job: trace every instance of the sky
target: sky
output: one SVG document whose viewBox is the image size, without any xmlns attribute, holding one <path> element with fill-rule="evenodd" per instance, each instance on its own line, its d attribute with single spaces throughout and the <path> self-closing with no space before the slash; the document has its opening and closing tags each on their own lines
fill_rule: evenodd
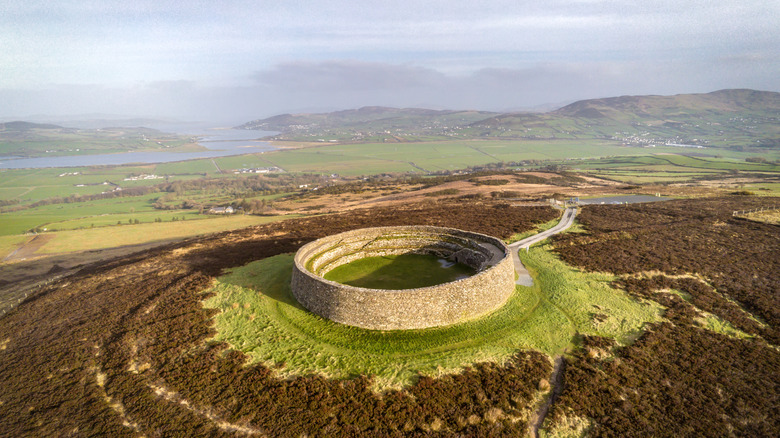
<svg viewBox="0 0 780 438">
<path fill-rule="evenodd" d="M 120 0 L 0 0 L 0 118 L 105 115 L 239 123 L 282 113 L 338 110 L 370 105 L 503 111 L 551 108 L 582 99 L 625 95 L 698 93 L 738 87 L 780 92 L 780 2 L 773 0 L 545 0 L 479 1 L 444 0 L 280 1 Z"/>
</svg>

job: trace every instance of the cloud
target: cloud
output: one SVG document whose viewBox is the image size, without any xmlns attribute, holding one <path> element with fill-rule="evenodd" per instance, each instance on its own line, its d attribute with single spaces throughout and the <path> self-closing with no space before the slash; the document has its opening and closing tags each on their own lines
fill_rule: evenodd
<svg viewBox="0 0 780 438">
<path fill-rule="evenodd" d="M 205 0 L 138 0 L 131 2 L 95 0 L 9 0 L 0 3 L 0 88 L 43 88 L 55 83 L 100 84 L 105 87 L 130 87 L 132 83 L 171 80 L 239 84 L 255 71 L 253 85 L 292 93 L 315 92 L 330 88 L 352 93 L 376 89 L 395 90 L 436 88 L 459 75 L 502 69 L 530 74 L 556 62 L 550 73 L 571 69 L 566 66 L 602 62 L 694 65 L 717 55 L 727 61 L 744 53 L 775 52 L 780 43 L 776 24 L 780 19 L 780 3 L 763 0 L 694 0 L 682 2 L 675 0 L 551 0 L 543 2 L 524 0 L 496 0 L 488 2 L 449 0 L 370 2 L 301 0 L 293 2 L 260 2 L 245 0 L 218 3 Z M 717 70 L 712 70 L 706 80 L 717 81 Z"/>
<path fill-rule="evenodd" d="M 334 60 L 316 63 L 304 61 L 283 63 L 256 74 L 255 79 L 264 86 L 283 90 L 299 92 L 317 92 L 328 91 L 339 92 L 372 91 L 384 90 L 389 92 L 435 86 L 446 79 L 442 73 L 429 68 L 406 65 L 396 65 L 374 62 L 365 62 L 353 60 Z"/>
<path fill-rule="evenodd" d="M 719 63 L 730 64 L 746 64 L 769 63 L 780 63 L 780 56 L 775 53 L 770 53 L 759 51 L 749 51 L 751 52 L 736 53 L 720 56 L 717 57 L 715 61 Z"/>
<path fill-rule="evenodd" d="M 465 74 L 447 74 L 434 69 L 404 64 L 370 63 L 348 60 L 320 62 L 288 62 L 257 73 L 254 77 L 268 98 L 284 102 L 288 107 L 305 106 L 347 108 L 368 105 L 405 106 L 424 106 L 437 108 L 494 110 L 498 109 L 532 107 L 545 103 L 608 95 L 611 90 L 625 92 L 631 83 L 623 78 L 628 72 L 634 80 L 641 69 L 637 66 L 626 67 L 618 64 L 601 62 L 583 63 L 543 63 L 524 68 L 484 68 Z"/>
<path fill-rule="evenodd" d="M 525 67 L 479 68 L 472 72 L 455 74 L 409 63 L 366 62 L 361 60 L 287 61 L 254 73 L 252 82 L 244 85 L 217 85 L 207 82 L 178 80 L 141 82 L 130 86 L 109 86 L 98 84 L 60 85 L 24 90 L 0 89 L 0 117 L 46 114 L 58 115 L 92 113 L 103 113 L 133 116 L 174 117 L 184 120 L 226 121 L 234 124 L 286 112 L 325 111 L 376 105 L 399 107 L 425 107 L 438 109 L 515 110 L 582 99 L 631 94 L 670 94 L 712 91 L 725 88 L 751 88 L 771 90 L 776 86 L 777 57 L 756 56 L 749 52 L 745 56 L 722 59 L 715 57 L 703 60 L 677 63 L 635 60 L 603 60 L 568 62 L 534 62 Z"/>
</svg>

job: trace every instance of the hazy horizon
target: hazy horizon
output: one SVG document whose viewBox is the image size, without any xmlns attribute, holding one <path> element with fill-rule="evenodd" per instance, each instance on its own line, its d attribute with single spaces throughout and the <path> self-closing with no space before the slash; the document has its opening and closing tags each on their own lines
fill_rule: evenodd
<svg viewBox="0 0 780 438">
<path fill-rule="evenodd" d="M 327 2 L 284 3 L 238 1 L 218 4 L 202 1 L 74 1 L 49 2 L 12 0 L 0 5 L 0 119 L 46 116 L 53 119 L 88 114 L 236 123 L 287 112 L 325 111 L 372 106 L 413 107 L 502 111 L 558 106 L 581 99 L 626 95 L 704 93 L 732 87 L 780 92 L 780 33 L 775 30 L 780 17 L 780 4 L 762 1 L 729 2 L 725 1 L 603 1 L 595 0 L 538 2 L 497 1 L 486 4 L 458 1 Z"/>
</svg>

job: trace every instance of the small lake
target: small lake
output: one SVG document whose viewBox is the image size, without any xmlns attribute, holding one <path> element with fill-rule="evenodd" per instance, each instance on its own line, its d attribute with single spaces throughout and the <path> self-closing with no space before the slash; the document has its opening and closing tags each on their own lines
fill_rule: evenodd
<svg viewBox="0 0 780 438">
<path fill-rule="evenodd" d="M 165 152 L 130 152 L 124 153 L 30 158 L 0 157 L 0 168 L 14 169 L 25 168 L 73 167 L 104 165 L 117 165 L 137 163 L 159 163 L 229 156 L 272 151 L 278 149 L 268 142 L 257 139 L 275 134 L 277 132 L 194 127 L 190 125 L 152 127 L 164 132 L 195 136 L 199 138 L 198 143 L 209 149 L 205 151 L 177 153 Z"/>
</svg>

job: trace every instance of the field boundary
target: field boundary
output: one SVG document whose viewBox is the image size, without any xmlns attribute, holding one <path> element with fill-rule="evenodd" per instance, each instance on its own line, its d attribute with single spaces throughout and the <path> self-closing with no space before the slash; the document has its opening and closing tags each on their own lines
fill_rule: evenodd
<svg viewBox="0 0 780 438">
<path fill-rule="evenodd" d="M 773 211 L 780 210 L 780 206 L 773 206 L 771 207 L 762 207 L 748 210 L 736 211 L 732 211 L 732 216 L 736 217 L 740 217 L 748 215 L 754 213 L 758 213 L 766 211 Z"/>
</svg>

